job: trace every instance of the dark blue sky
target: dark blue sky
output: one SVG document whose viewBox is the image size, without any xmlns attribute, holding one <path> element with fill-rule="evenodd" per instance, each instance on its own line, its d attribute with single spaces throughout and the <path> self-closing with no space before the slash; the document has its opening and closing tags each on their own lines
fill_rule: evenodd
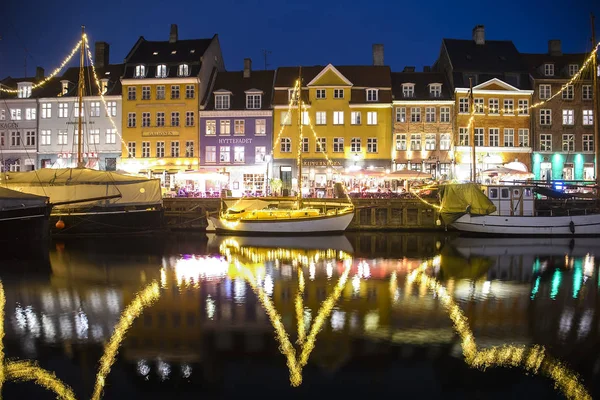
<svg viewBox="0 0 600 400">
<path fill-rule="evenodd" d="M 420 71 L 423 65 L 431 65 L 438 56 L 442 37 L 471 39 L 471 29 L 478 24 L 485 24 L 487 39 L 510 39 L 521 52 L 546 52 L 548 39 L 562 39 L 564 52 L 587 52 L 590 48 L 590 10 L 597 16 L 597 41 L 600 41 L 600 0 L 530 1 L 509 0 L 489 2 L 480 1 L 404 0 L 372 1 L 306 0 L 301 2 L 264 0 L 178 1 L 148 0 L 143 1 L 117 0 L 58 2 L 42 0 L 4 0 L 5 4 L 0 27 L 0 76 L 23 76 L 25 60 L 28 74 L 33 75 L 36 65 L 42 65 L 48 73 L 57 66 L 77 41 L 81 24 L 85 24 L 91 41 L 107 41 L 111 46 L 111 62 L 121 62 L 140 35 L 149 40 L 167 40 L 171 23 L 178 23 L 180 39 L 210 37 L 215 33 L 219 34 L 227 70 L 240 70 L 243 66 L 243 57 L 253 58 L 253 69 L 262 69 L 264 65 L 261 49 L 268 49 L 270 68 L 284 65 L 347 64 L 368 64 L 372 62 L 371 45 L 376 42 L 385 44 L 385 62 L 395 70 L 400 70 L 406 65 L 415 65 Z"/>
</svg>

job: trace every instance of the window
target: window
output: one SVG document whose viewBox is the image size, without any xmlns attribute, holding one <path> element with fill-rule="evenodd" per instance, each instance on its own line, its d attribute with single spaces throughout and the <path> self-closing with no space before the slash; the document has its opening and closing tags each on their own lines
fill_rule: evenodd
<svg viewBox="0 0 600 400">
<path fill-rule="evenodd" d="M 208 136 L 212 136 L 216 135 L 216 121 L 214 120 L 207 120 L 205 124 L 205 135 Z"/>
<path fill-rule="evenodd" d="M 205 151 L 205 162 L 208 163 L 216 163 L 216 146 L 206 146 Z"/>
<path fill-rule="evenodd" d="M 20 132 L 16 131 L 12 131 L 10 134 L 10 138 L 11 140 L 10 144 L 12 147 L 21 146 L 21 136 Z"/>
<path fill-rule="evenodd" d="M 290 153 L 291 151 L 291 139 L 289 138 L 283 137 L 285 138 L 281 138 L 280 149 L 281 152 L 284 153 Z"/>
<path fill-rule="evenodd" d="M 110 101 L 106 102 L 106 108 L 107 116 L 115 117 L 117 114 L 117 102 L 115 101 Z"/>
<path fill-rule="evenodd" d="M 245 147 L 243 146 L 235 146 L 234 149 L 234 162 L 242 163 L 245 162 Z"/>
<path fill-rule="evenodd" d="M 436 113 L 436 109 L 433 107 L 426 107 L 425 111 L 426 115 L 426 122 L 432 123 L 435 122 L 436 118 L 435 119 Z"/>
<path fill-rule="evenodd" d="M 544 75 L 547 76 L 554 76 L 554 65 L 552 64 L 547 63 L 545 64 L 544 65 Z"/>
<path fill-rule="evenodd" d="M 415 151 L 420 151 L 421 149 L 421 145 L 422 139 L 420 134 L 411 134 L 411 137 L 410 150 Z"/>
<path fill-rule="evenodd" d="M 396 134 L 396 150 L 399 151 L 403 151 L 407 150 L 407 135 L 405 134 Z"/>
<path fill-rule="evenodd" d="M 411 107 L 411 122 L 420 122 L 421 120 L 421 113 L 420 108 L 416 107 L 417 108 L 413 107 L 412 109 Z"/>
<path fill-rule="evenodd" d="M 593 125 L 593 110 L 583 110 L 583 125 Z"/>
<path fill-rule="evenodd" d="M 186 85 L 185 94 L 186 92 L 186 99 L 194 99 L 195 97 L 195 86 L 193 85 Z"/>
<path fill-rule="evenodd" d="M 584 134 L 583 137 L 583 151 L 586 152 L 593 152 L 594 150 L 594 146 L 593 135 L 589 134 Z"/>
<path fill-rule="evenodd" d="M 442 85 L 438 84 L 431 84 L 430 87 L 430 96 L 433 97 L 437 98 L 441 97 L 441 89 Z"/>
<path fill-rule="evenodd" d="M 518 146 L 521 147 L 528 147 L 529 145 L 529 129 L 525 128 L 520 128 L 518 131 Z"/>
<path fill-rule="evenodd" d="M 562 151 L 567 152 L 571 152 L 575 150 L 575 142 L 574 135 L 572 134 L 563 134 L 562 137 Z"/>
<path fill-rule="evenodd" d="M 164 141 L 160 141 L 156 143 L 156 157 L 159 158 L 163 158 L 165 155 L 165 143 Z"/>
<path fill-rule="evenodd" d="M 171 141 L 171 157 L 179 157 L 180 155 L 180 150 L 179 141 Z"/>
<path fill-rule="evenodd" d="M 367 153 L 378 153 L 378 139 L 376 138 L 367 138 Z"/>
<path fill-rule="evenodd" d="M 378 101 L 378 89 L 366 89 L 367 101 L 369 102 L 373 102 Z"/>
<path fill-rule="evenodd" d="M 378 113 L 375 111 L 369 111 L 371 112 L 367 112 L 367 125 L 377 125 L 378 121 Z"/>
<path fill-rule="evenodd" d="M 474 98 L 473 101 L 474 112 L 479 114 L 483 114 L 484 112 L 484 99 L 482 98 Z"/>
<path fill-rule="evenodd" d="M 98 129 L 90 129 L 89 132 L 89 143 L 92 144 L 99 144 L 100 142 L 100 130 Z"/>
<path fill-rule="evenodd" d="M 41 114 L 41 118 L 45 119 L 47 118 L 51 118 L 52 110 L 51 103 L 42 103 L 41 108 L 42 112 Z"/>
<path fill-rule="evenodd" d="M 159 100 L 164 100 L 165 98 L 165 86 L 163 85 L 160 85 L 156 86 L 156 99 Z"/>
<path fill-rule="evenodd" d="M 40 133 L 40 145 L 51 145 L 51 130 L 41 130 Z"/>
<path fill-rule="evenodd" d="M 178 76 L 182 77 L 186 77 L 189 76 L 189 65 L 187 64 L 180 64 L 178 68 Z"/>
<path fill-rule="evenodd" d="M 400 122 L 402 123 L 406 122 L 406 108 L 404 107 L 397 107 L 396 110 L 396 122 Z"/>
<path fill-rule="evenodd" d="M 321 138 L 317 138 L 315 144 L 315 152 L 326 152 L 327 150 L 327 144 L 326 146 L 327 141 L 326 138 L 320 137 Z"/>
<path fill-rule="evenodd" d="M 186 141 L 185 153 L 185 157 L 187 158 L 191 158 L 194 157 L 194 141 Z"/>
<path fill-rule="evenodd" d="M 343 99 L 344 97 L 344 89 L 334 89 L 334 99 Z"/>
<path fill-rule="evenodd" d="M 518 115 L 528 115 L 529 113 L 529 101 L 526 99 L 521 99 L 519 100 L 518 101 Z"/>
<path fill-rule="evenodd" d="M 539 85 L 539 98 L 542 99 L 549 99 L 551 96 L 551 85 L 549 84 L 543 84 Z"/>
<path fill-rule="evenodd" d="M 142 115 L 142 127 L 149 127 L 151 126 L 150 119 L 150 113 L 148 112 L 143 112 Z"/>
<path fill-rule="evenodd" d="M 166 65 L 162 64 L 158 65 L 157 64 L 156 73 L 156 77 L 159 78 L 163 78 L 167 77 L 167 69 Z"/>
<path fill-rule="evenodd" d="M 85 103 L 82 103 L 83 108 L 81 109 L 83 110 L 79 111 L 79 104 L 80 103 L 76 102 L 74 104 L 74 110 L 73 115 L 74 117 L 79 115 L 80 117 L 84 117 L 85 115 Z"/>
<path fill-rule="evenodd" d="M 103 78 L 105 79 L 101 79 L 100 84 L 101 82 L 101 89 L 100 87 L 101 94 L 105 95 L 108 89 L 108 79 Z"/>
<path fill-rule="evenodd" d="M 116 133 L 117 133 L 116 129 L 112 128 L 108 129 L 106 129 L 105 138 L 105 143 L 108 144 L 116 144 Z"/>
<path fill-rule="evenodd" d="M 130 87 L 132 86 L 128 87 L 128 100 L 136 100 L 136 87 Z"/>
<path fill-rule="evenodd" d="M 514 147 L 514 129 L 512 128 L 505 128 L 504 131 L 504 147 Z"/>
<path fill-rule="evenodd" d="M 171 115 L 171 126 L 174 127 L 178 127 L 180 124 L 180 113 L 178 112 L 172 112 Z"/>
<path fill-rule="evenodd" d="M 36 118 L 36 108 L 26 108 L 25 111 L 25 119 L 28 120 L 35 120 Z"/>
<path fill-rule="evenodd" d="M 475 128 L 474 131 L 474 136 L 475 146 L 480 146 L 478 147 L 484 146 L 484 128 Z"/>
<path fill-rule="evenodd" d="M 261 107 L 261 97 L 263 97 L 259 94 L 249 94 L 247 95 L 246 96 L 246 108 L 249 109 L 260 109 Z"/>
<path fill-rule="evenodd" d="M 23 84 L 18 83 L 18 98 L 28 98 L 31 96 L 32 86 L 30 83 Z"/>
<path fill-rule="evenodd" d="M 504 99 L 504 114 L 508 114 L 509 115 L 514 114 L 514 100 L 512 99 Z"/>
<path fill-rule="evenodd" d="M 221 120 L 220 123 L 220 135 L 230 135 L 231 121 L 229 120 Z"/>
<path fill-rule="evenodd" d="M 361 152 L 361 139 L 359 138 L 352 138 L 351 141 L 351 152 Z"/>
<path fill-rule="evenodd" d="M 334 111 L 333 114 L 333 124 L 336 125 L 343 125 L 344 123 L 344 112 L 342 111 Z"/>
<path fill-rule="evenodd" d="M 316 89 L 316 98 L 319 99 L 325 99 L 326 97 L 326 90 L 324 89 Z"/>
<path fill-rule="evenodd" d="M 69 89 L 69 82 L 67 81 L 61 81 L 61 91 L 63 95 L 67 94 Z"/>
<path fill-rule="evenodd" d="M 150 158 L 150 142 L 145 141 L 143 142 L 142 143 L 142 158 Z"/>
<path fill-rule="evenodd" d="M 459 98 L 459 113 L 469 113 L 469 99 L 466 97 L 463 97 Z"/>
<path fill-rule="evenodd" d="M 550 134 L 540 134 L 540 151 L 552 151 L 552 135 Z"/>
<path fill-rule="evenodd" d="M 303 137 L 301 143 L 301 152 L 306 153 L 307 153 L 310 151 L 309 148 L 309 140 L 307 137 Z"/>
<path fill-rule="evenodd" d="M 425 137 L 425 150 L 430 150 L 428 151 L 435 150 L 436 144 L 436 139 L 435 134 L 426 134 Z"/>
<path fill-rule="evenodd" d="M 255 135 L 259 136 L 263 136 L 266 135 L 266 120 L 264 119 L 256 119 L 255 122 Z"/>
<path fill-rule="evenodd" d="M 488 102 L 489 114 L 499 114 L 499 100 L 497 99 L 489 99 Z"/>
<path fill-rule="evenodd" d="M 178 85 L 172 85 L 171 88 L 171 99 L 180 99 L 180 86 Z"/>
<path fill-rule="evenodd" d="M 20 172 L 21 170 L 20 160 L 18 158 L 11 163 L 9 165 L 9 170 L 12 172 Z"/>
<path fill-rule="evenodd" d="M 326 112 L 324 111 L 317 111 L 316 114 L 316 125 L 326 125 Z"/>
<path fill-rule="evenodd" d="M 574 110 L 564 109 L 562 110 L 563 118 L 563 122 L 562 120 L 563 125 L 573 125 L 574 123 Z"/>
<path fill-rule="evenodd" d="M 264 146 L 256 146 L 255 149 L 255 163 L 261 163 L 266 161 L 266 147 Z"/>
<path fill-rule="evenodd" d="M 142 100 L 150 100 L 151 98 L 151 93 L 150 86 L 142 86 Z"/>
<path fill-rule="evenodd" d="M 459 145 L 462 146 L 469 146 L 469 141 L 470 143 L 469 136 L 470 136 L 467 128 L 465 127 L 460 127 L 459 130 Z"/>
<path fill-rule="evenodd" d="M 302 111 L 301 116 L 301 121 L 302 125 L 308 125 L 310 119 L 309 117 L 309 113 L 306 111 Z"/>
<path fill-rule="evenodd" d="M 127 146 L 128 150 L 128 156 L 131 158 L 135 158 L 136 156 L 136 142 L 128 142 Z M 60 131 L 59 133 L 59 140 L 60 138 Z"/>
<path fill-rule="evenodd" d="M 593 95 L 592 94 L 592 86 L 590 85 L 583 85 L 582 88 L 582 100 L 592 100 Z"/>
<path fill-rule="evenodd" d="M 59 130 L 57 136 L 59 145 L 67 145 L 68 143 L 68 135 L 67 130 Z"/>
<path fill-rule="evenodd" d="M 297 89 L 296 91 L 293 89 L 288 89 L 288 102 L 292 102 L 293 104 L 297 104 L 297 100 L 299 95 L 299 91 Z"/>
<path fill-rule="evenodd" d="M 144 65 L 137 65 L 135 68 L 135 76 L 136 78 L 140 78 L 145 77 L 146 73 L 146 69 Z"/>
<path fill-rule="evenodd" d="M 498 128 L 489 128 L 489 146 L 496 147 L 500 146 L 499 145 L 499 137 L 500 137 Z"/>
<path fill-rule="evenodd" d="M 573 100 L 574 96 L 574 86 L 572 85 L 568 85 L 563 89 L 562 94 L 562 99 L 565 100 Z"/>
<path fill-rule="evenodd" d="M 36 144 L 36 135 L 35 131 L 26 131 L 25 134 L 25 146 L 35 146 Z"/>
<path fill-rule="evenodd" d="M 61 118 L 68 118 L 68 103 L 58 103 L 58 117 Z"/>
<path fill-rule="evenodd" d="M 281 114 L 280 121 L 281 119 L 281 125 L 291 125 L 291 113 L 290 113 L 286 111 L 282 111 Z"/>
<path fill-rule="evenodd" d="M 361 112 L 357 111 L 352 111 L 351 114 L 351 124 L 354 125 L 361 125 Z"/>
<path fill-rule="evenodd" d="M 230 146 L 220 146 L 219 151 L 219 159 L 221 163 L 230 163 L 231 161 Z"/>
<path fill-rule="evenodd" d="M 156 115 L 156 126 L 159 127 L 163 127 L 165 124 L 165 113 L 163 112 L 157 112 Z"/>
<path fill-rule="evenodd" d="M 128 127 L 133 128 L 131 127 L 136 127 L 136 113 L 130 113 L 132 112 L 128 113 Z"/>
<path fill-rule="evenodd" d="M 569 76 L 574 76 L 579 70 L 579 65 L 575 64 L 569 64 L 568 68 Z"/>
<path fill-rule="evenodd" d="M 440 110 L 440 122 L 445 123 L 449 123 L 450 121 L 450 108 L 448 107 L 441 107 Z"/>
<path fill-rule="evenodd" d="M 440 134 L 440 150 L 448 150 L 450 149 L 451 141 L 450 134 L 446 133 L 444 134 Z"/>
<path fill-rule="evenodd" d="M 187 127 L 194 126 L 195 124 L 195 112 L 193 111 L 186 111 L 186 125 Z"/>
<path fill-rule="evenodd" d="M 215 108 L 218 109 L 229 109 L 230 107 L 230 97 L 227 93 L 227 95 L 216 95 L 215 98 Z"/>
<path fill-rule="evenodd" d="M 343 153 L 344 151 L 344 138 L 342 137 L 335 137 L 337 138 L 333 138 L 333 152 L 338 153 Z"/>
<path fill-rule="evenodd" d="M 407 98 L 411 98 L 414 97 L 414 84 L 402 84 L 403 96 L 403 97 Z"/>
<path fill-rule="evenodd" d="M 551 109 L 541 109 L 540 112 L 540 125 L 551 125 L 552 121 L 551 113 Z"/>
<path fill-rule="evenodd" d="M 245 120 L 235 120 L 234 123 L 234 134 L 237 135 L 244 135 L 245 133 Z"/>
</svg>

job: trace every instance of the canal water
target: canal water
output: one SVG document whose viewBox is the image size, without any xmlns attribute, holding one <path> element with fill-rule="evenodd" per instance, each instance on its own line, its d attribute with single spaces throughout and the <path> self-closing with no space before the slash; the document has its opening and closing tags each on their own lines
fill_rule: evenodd
<svg viewBox="0 0 600 400">
<path fill-rule="evenodd" d="M 239 398 L 301 398 L 334 396 L 340 398 L 379 397 L 473 399 L 596 397 L 600 396 L 599 273 L 600 240 L 594 239 L 499 239 L 458 237 L 432 233 L 404 234 L 387 233 L 305 238 L 260 238 L 190 235 L 130 240 L 73 240 L 52 242 L 48 251 L 3 254 L 0 270 L 4 303 L 4 378 L 2 393 L 5 399 L 56 399 L 55 391 L 81 399 Z"/>
</svg>

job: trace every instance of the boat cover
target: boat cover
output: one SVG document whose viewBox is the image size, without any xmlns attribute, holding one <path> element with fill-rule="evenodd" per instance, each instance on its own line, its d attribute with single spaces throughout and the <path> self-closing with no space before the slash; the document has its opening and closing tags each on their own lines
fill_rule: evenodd
<svg viewBox="0 0 600 400">
<path fill-rule="evenodd" d="M 440 214 L 444 222 L 448 225 L 452 223 L 465 214 L 478 215 L 487 215 L 496 211 L 496 207 L 486 195 L 485 195 L 477 184 L 469 183 L 463 184 L 440 185 L 441 207 Z"/>
<path fill-rule="evenodd" d="M 0 187 L 0 211 L 16 209 L 39 207 L 45 207 L 47 202 L 47 197 L 33 195 L 12 190 Z"/>
<path fill-rule="evenodd" d="M 39 170 L 27 172 L 6 172 L 0 178 L 0 186 L 21 192 L 41 196 L 47 196 L 52 203 L 120 195 L 120 198 L 107 199 L 59 206 L 54 208 L 87 208 L 91 206 L 112 207 L 153 205 L 162 204 L 162 198 L 159 180 L 124 175 L 108 171 L 101 171 L 83 168 L 72 168 L 56 169 L 44 168 Z"/>
</svg>

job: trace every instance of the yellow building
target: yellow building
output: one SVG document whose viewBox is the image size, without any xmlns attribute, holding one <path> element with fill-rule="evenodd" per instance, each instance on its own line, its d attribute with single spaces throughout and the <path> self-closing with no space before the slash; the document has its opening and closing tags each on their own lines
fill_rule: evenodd
<svg viewBox="0 0 600 400">
<path fill-rule="evenodd" d="M 140 173 L 161 178 L 166 187 L 173 187 L 172 174 L 197 169 L 199 161 L 198 143 L 199 139 L 198 117 L 199 103 L 209 88 L 210 79 L 214 79 L 216 70 L 225 70 L 217 34 L 210 39 L 178 40 L 177 25 L 172 25 L 169 41 L 147 41 L 141 36 L 125 59 L 125 71 L 121 81 L 123 88 L 123 107 L 122 130 L 124 144 L 122 162 L 120 168 L 131 173 Z"/>
<path fill-rule="evenodd" d="M 390 70 L 382 61 L 372 66 L 314 66 L 302 68 L 302 99 L 306 107 L 302 116 L 303 134 L 302 151 L 304 192 L 332 187 L 334 182 L 343 174 L 353 173 L 357 174 L 362 170 L 372 170 L 384 172 L 391 168 L 391 137 L 392 125 L 390 108 L 392 100 Z M 299 67 L 282 67 L 277 70 L 274 87 L 273 106 L 274 110 L 273 133 L 274 178 L 281 178 L 284 189 L 297 190 L 297 160 L 299 140 L 298 109 L 288 110 L 294 86 L 299 76 Z"/>
</svg>

